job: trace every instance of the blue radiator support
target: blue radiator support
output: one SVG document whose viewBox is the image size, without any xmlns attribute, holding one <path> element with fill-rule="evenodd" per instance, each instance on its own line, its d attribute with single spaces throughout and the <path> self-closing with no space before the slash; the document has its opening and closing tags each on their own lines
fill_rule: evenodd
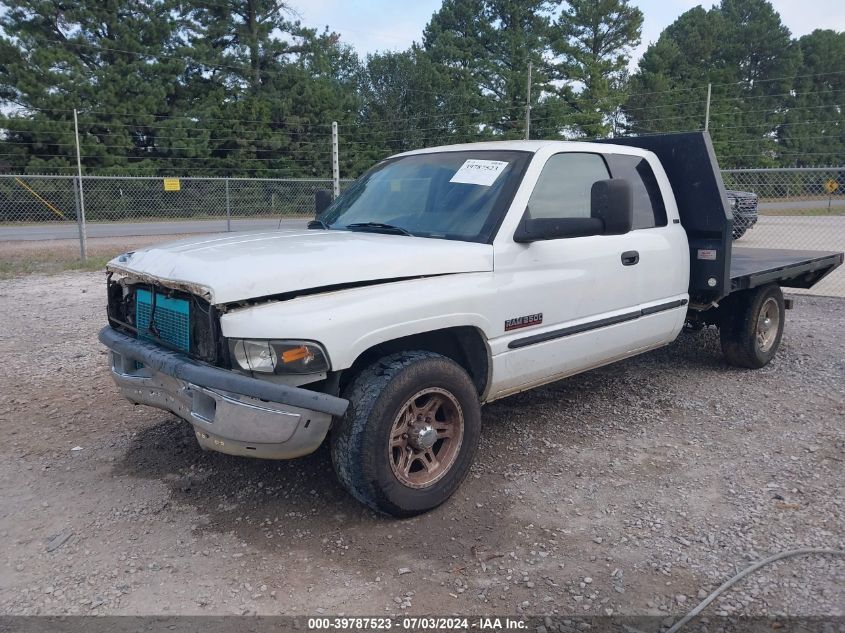
<svg viewBox="0 0 845 633">
<path fill-rule="evenodd" d="M 142 289 L 136 289 L 136 324 L 139 334 L 139 338 L 154 341 L 158 338 L 166 342 L 176 349 L 188 353 L 190 349 L 190 305 L 187 300 L 171 298 L 157 292 L 154 323 L 157 337 L 150 332 L 150 318 L 152 310 L 152 295 L 150 291 Z"/>
</svg>

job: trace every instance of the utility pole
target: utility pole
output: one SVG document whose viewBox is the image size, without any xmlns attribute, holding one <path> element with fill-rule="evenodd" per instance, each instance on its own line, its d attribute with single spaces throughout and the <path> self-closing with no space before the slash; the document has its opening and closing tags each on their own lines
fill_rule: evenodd
<svg viewBox="0 0 845 633">
<path fill-rule="evenodd" d="M 80 243 L 80 255 L 82 261 L 86 261 L 87 257 L 85 213 L 81 161 L 81 157 L 77 111 L 74 107 L 73 112 L 76 147 L 77 166 L 78 178 L 78 200 L 77 219 Z"/>
<path fill-rule="evenodd" d="M 530 140 L 530 124 L 531 102 L 532 69 L 532 63 L 530 60 L 528 64 L 527 87 L 526 118 L 525 125 L 525 140 Z"/>
<path fill-rule="evenodd" d="M 333 189 L 333 198 L 335 199 L 340 195 L 339 176 L 339 162 L 338 139 L 338 126 L 337 122 L 332 122 L 332 167 Z"/>
<path fill-rule="evenodd" d="M 705 116 L 705 121 L 704 130 L 708 131 L 709 127 L 710 107 L 711 96 L 711 92 L 712 84 L 708 82 L 707 91 L 706 109 Z"/>
</svg>

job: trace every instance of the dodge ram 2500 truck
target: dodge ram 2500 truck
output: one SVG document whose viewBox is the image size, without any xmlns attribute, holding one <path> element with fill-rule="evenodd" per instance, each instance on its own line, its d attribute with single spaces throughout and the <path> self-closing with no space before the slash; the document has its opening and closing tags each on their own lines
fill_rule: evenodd
<svg viewBox="0 0 845 633">
<path fill-rule="evenodd" d="M 743 367 L 761 368 L 775 356 L 783 333 L 785 303 L 780 286 L 808 288 L 842 262 L 843 254 L 732 248 L 732 216 L 708 136 L 698 133 L 617 140 L 614 144 L 544 141 L 494 142 L 431 148 L 397 155 L 377 163 L 303 229 L 197 237 L 123 254 L 108 264 L 108 324 L 99 339 L 109 349 L 112 375 L 128 400 L 170 411 L 191 424 L 201 447 L 236 455 L 285 460 L 313 452 L 329 437 L 332 461 L 340 481 L 353 496 L 380 512 L 405 517 L 435 508 L 454 492 L 468 472 L 479 441 L 482 404 L 672 343 L 684 327 L 718 326 L 727 362 Z"/>
</svg>

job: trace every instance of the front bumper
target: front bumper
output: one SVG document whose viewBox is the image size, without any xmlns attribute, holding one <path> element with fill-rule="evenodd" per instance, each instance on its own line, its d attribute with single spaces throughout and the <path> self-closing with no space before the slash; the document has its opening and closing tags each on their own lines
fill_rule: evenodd
<svg viewBox="0 0 845 633">
<path fill-rule="evenodd" d="M 183 355 L 131 337 L 108 326 L 99 331 L 99 339 L 110 351 L 112 376 L 126 398 L 133 402 L 167 410 L 191 423 L 200 444 L 205 448 L 229 454 L 274 459 L 289 459 L 310 453 L 317 449 L 327 435 L 333 415 L 343 416 L 349 401 L 326 394 L 264 381 L 196 362 Z"/>
<path fill-rule="evenodd" d="M 749 228 L 753 227 L 758 221 L 758 213 L 750 213 L 734 212 L 734 223 L 739 226 L 743 226 Z"/>
</svg>

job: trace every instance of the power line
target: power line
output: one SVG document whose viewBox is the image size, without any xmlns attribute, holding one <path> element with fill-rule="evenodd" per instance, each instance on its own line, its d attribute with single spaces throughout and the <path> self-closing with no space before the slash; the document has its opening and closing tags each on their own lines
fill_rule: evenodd
<svg viewBox="0 0 845 633">
<path fill-rule="evenodd" d="M 729 96 L 715 98 L 711 99 L 711 104 L 716 103 L 722 103 L 728 101 L 747 101 L 755 99 L 773 98 L 794 98 L 805 95 L 815 95 L 819 93 L 812 91 L 794 91 L 792 92 L 769 95 Z M 666 104 L 659 104 L 635 107 L 620 106 L 624 113 L 646 110 L 655 110 L 669 108 L 674 108 L 687 105 L 701 105 L 706 104 L 706 100 L 697 100 L 695 101 L 690 101 Z M 824 94 L 845 92 L 845 88 L 830 91 Z M 789 105 L 790 109 L 799 109 L 803 107 L 799 105 Z"/>
<path fill-rule="evenodd" d="M 802 140 L 839 140 L 828 136 L 808 136 L 804 137 L 771 137 L 751 139 L 737 140 L 721 141 L 721 144 L 726 145 L 761 143 L 769 141 L 780 143 L 785 141 Z"/>
<path fill-rule="evenodd" d="M 249 66 L 236 66 L 205 61 L 190 57 L 139 52 L 116 48 L 99 46 L 91 43 L 66 40 L 49 39 L 49 41 L 59 44 L 90 48 L 96 50 L 111 52 L 116 52 L 143 57 L 158 59 L 167 59 L 188 60 L 211 67 L 228 68 L 241 71 L 255 72 Z M 814 73 L 756 80 L 751 83 L 742 80 L 734 82 L 715 83 L 711 84 L 716 87 L 725 86 L 732 86 L 755 85 L 761 83 L 792 80 L 800 78 L 828 76 L 841 74 L 845 73 L 845 71 L 831 71 L 824 73 Z M 644 96 L 674 92 L 686 92 L 704 89 L 703 85 L 686 88 L 677 87 L 658 91 L 649 91 L 630 93 L 626 97 Z M 467 96 L 457 93 L 438 91 L 425 91 L 406 88 L 405 91 L 438 96 Z M 279 74 L 279 71 L 268 71 L 259 69 L 260 73 L 272 75 Z M 753 95 L 747 98 L 759 98 L 767 97 L 771 95 Z M 330 124 L 312 124 L 323 126 L 330 126 Z M 484 98 L 484 95 L 472 95 L 476 97 Z M 121 113 L 107 113 L 110 114 L 125 115 Z M 218 119 L 223 122 L 228 119 Z M 686 102 L 690 103 L 701 103 L 699 102 Z M 98 112 L 105 115 L 105 112 Z M 743 97 L 733 97 L 737 99 Z M 67 109 L 62 111 L 71 111 Z"/>
<path fill-rule="evenodd" d="M 770 114 L 789 114 L 790 108 L 782 109 L 760 108 L 762 109 L 742 110 L 736 112 L 718 111 L 711 111 L 711 127 L 714 126 L 714 119 L 720 116 L 743 116 L 749 114 L 757 114 L 761 113 Z M 703 113 L 690 113 L 692 114 L 671 115 L 648 119 L 634 119 L 638 123 L 644 123 L 669 120 L 697 118 L 703 118 Z M 832 105 L 819 105 L 796 108 L 801 111 L 832 108 L 837 107 Z"/>
<path fill-rule="evenodd" d="M 122 123 L 113 121 L 95 122 L 84 122 L 90 127 L 101 125 L 105 127 L 114 126 L 135 129 L 139 128 L 217 132 L 217 128 L 201 127 L 211 122 L 240 123 L 253 123 L 267 125 L 275 132 L 298 133 L 297 128 L 329 128 L 331 123 L 292 123 L 288 121 L 276 121 L 264 119 L 210 118 L 198 115 L 143 115 L 153 117 L 156 121 L 150 122 Z M 503 105 L 496 108 L 484 110 L 470 110 L 462 112 L 437 113 L 415 116 L 415 120 L 443 119 L 492 114 L 522 110 L 522 105 Z M 623 113 L 703 104 L 703 100 L 690 101 L 629 108 L 622 106 Z M 759 98 L 774 98 L 778 96 L 795 96 L 813 93 L 813 91 L 794 93 L 783 93 L 779 95 L 752 95 L 748 97 L 726 97 L 712 100 L 712 103 Z M 86 110 L 83 114 L 100 114 L 108 116 L 131 117 L 136 115 L 128 113 L 109 112 L 96 110 Z M 699 114 L 687 114 L 683 115 L 670 115 L 649 119 L 640 120 L 641 123 L 666 119 L 695 117 Z M 835 103 L 815 106 L 787 106 L 787 111 L 792 108 L 800 110 L 836 107 Z M 369 125 L 395 122 L 395 118 L 383 119 L 368 119 L 366 117 L 362 120 Z M 198 125 L 172 126 L 168 122 L 182 120 L 196 121 Z M 71 109 L 27 108 L 41 112 L 71 112 Z M 361 122 L 349 122 L 340 124 L 344 129 L 356 125 Z M 769 111 L 769 109 L 745 110 L 742 114 Z M 644 94 L 658 94 L 656 93 L 630 93 L 628 97 Z M 548 116 L 536 120 L 549 120 Z M 833 91 L 842 93 L 845 89 Z M 284 126 L 280 130 L 276 125 Z"/>
<path fill-rule="evenodd" d="M 271 143 L 274 139 L 250 138 L 246 138 L 243 136 L 228 136 L 222 137 L 210 136 L 206 137 L 202 136 L 169 136 L 158 134 L 150 136 L 159 142 L 172 141 L 213 141 L 217 142 L 234 141 L 254 143 L 264 142 Z M 87 131 L 88 137 L 105 138 L 111 137 L 124 138 L 131 141 L 133 136 L 131 133 L 124 134 L 117 132 L 97 132 Z M 310 145 L 328 146 L 329 138 L 323 142 L 295 139 L 288 139 L 290 142 L 290 146 L 312 146 Z M 10 129 L 10 133 L 23 134 L 42 134 L 46 131 L 41 130 L 25 129 Z M 112 147 L 123 147 L 123 145 L 115 145 Z M 4 140 L 0 138 L 0 143 Z M 45 142 L 49 144 L 55 143 Z"/>
<path fill-rule="evenodd" d="M 278 124 L 286 125 L 292 134 L 297 127 L 325 127 L 330 128 L 332 124 L 300 124 L 262 119 L 257 120 L 230 118 L 207 118 L 197 115 L 141 115 L 154 117 L 159 120 L 152 122 L 121 123 L 110 121 L 85 123 L 90 126 L 99 125 L 109 125 L 136 128 L 146 127 L 157 128 L 213 131 L 217 128 L 210 128 L 191 126 L 163 126 L 168 121 L 173 121 L 183 119 L 196 120 L 198 124 L 206 124 L 210 122 L 239 123 L 258 123 L 272 126 Z M 487 110 L 471 110 L 460 112 L 437 113 L 428 115 L 416 115 L 414 119 L 423 119 L 456 118 L 466 116 L 513 111 L 523 109 L 522 105 L 502 105 L 496 108 Z M 110 116 L 131 117 L 136 115 L 125 113 L 108 112 L 95 110 L 81 110 L 80 114 L 99 114 Z M 364 117 L 363 119 L 367 124 L 380 123 L 393 123 L 395 118 L 377 119 L 371 119 Z M 48 113 L 55 112 L 72 112 L 73 109 L 29 108 L 36 111 Z M 344 127 L 357 124 L 357 122 L 346 122 L 340 124 Z"/>
<path fill-rule="evenodd" d="M 845 74 L 845 70 L 820 73 L 812 73 L 801 75 L 795 75 L 783 76 L 776 78 L 760 79 L 756 79 L 751 82 L 752 86 L 761 83 L 768 83 L 778 81 L 784 81 L 810 77 L 817 77 L 835 75 Z M 735 82 L 715 83 L 711 84 L 715 87 L 719 86 L 742 85 L 746 85 L 750 83 L 745 80 L 740 80 Z"/>
</svg>

